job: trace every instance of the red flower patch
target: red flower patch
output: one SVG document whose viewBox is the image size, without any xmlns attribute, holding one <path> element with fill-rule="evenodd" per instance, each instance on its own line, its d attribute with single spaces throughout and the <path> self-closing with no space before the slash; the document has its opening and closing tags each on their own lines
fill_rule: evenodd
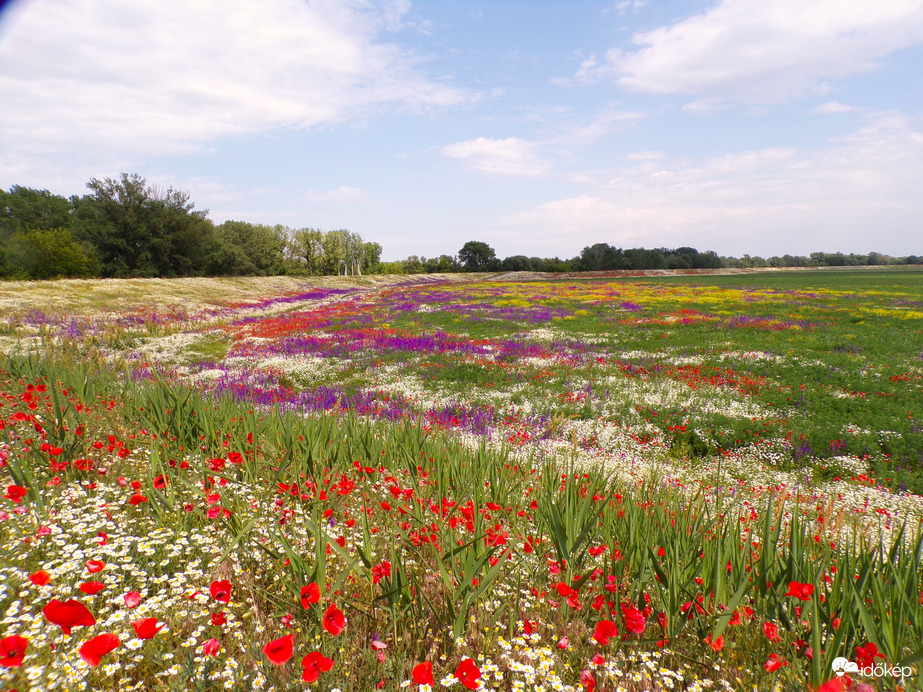
<svg viewBox="0 0 923 692">
<path fill-rule="evenodd" d="M 153 638 L 162 628 L 166 626 L 166 623 L 162 623 L 158 626 L 157 617 L 151 617 L 133 621 L 132 626 L 140 639 L 144 640 Z"/>
<path fill-rule="evenodd" d="M 115 634 L 109 633 L 105 633 L 89 640 L 80 647 L 79 653 L 82 659 L 90 666 L 95 667 L 99 665 L 102 657 L 117 648 L 120 644 L 120 640 Z"/>
<path fill-rule="evenodd" d="M 228 580 L 217 580 L 212 582 L 210 589 L 211 596 L 214 600 L 226 603 L 230 603 L 230 597 L 232 586 Z"/>
<path fill-rule="evenodd" d="M 481 672 L 471 658 L 465 658 L 460 662 L 453 675 L 457 679 L 468 689 L 477 689 L 478 685 L 478 680 L 481 676 Z"/>
<path fill-rule="evenodd" d="M 70 635 L 73 627 L 80 626 L 91 626 L 96 623 L 95 619 L 88 609 L 78 601 L 71 599 L 63 603 L 53 598 L 43 609 L 43 613 L 49 622 L 60 626 L 65 635 Z"/>
<path fill-rule="evenodd" d="M 334 664 L 334 660 L 324 657 L 319 651 L 315 651 L 305 656 L 302 662 L 303 666 L 303 671 L 302 680 L 309 683 L 316 681 L 322 672 L 326 672 L 332 669 Z"/>
<path fill-rule="evenodd" d="M 287 662 L 293 656 L 293 634 L 271 641 L 265 645 L 263 650 L 268 659 L 275 665 L 281 665 Z"/>
<path fill-rule="evenodd" d="M 412 679 L 414 684 L 419 685 L 428 685 L 432 686 L 435 684 L 432 672 L 432 662 L 426 661 L 414 667 L 412 671 Z"/>
<path fill-rule="evenodd" d="M 339 635 L 344 629 L 346 620 L 344 614 L 337 608 L 335 604 L 331 604 L 325 613 L 322 622 L 324 630 L 334 636 Z"/>
<path fill-rule="evenodd" d="M 319 587 L 314 581 L 306 586 L 302 586 L 301 591 L 301 596 L 300 600 L 303 607 L 307 609 L 310 605 L 318 603 L 320 599 L 320 592 Z"/>
<path fill-rule="evenodd" d="M 29 642 L 26 638 L 15 635 L 0 638 L 0 666 L 9 668 L 21 666 Z"/>
</svg>

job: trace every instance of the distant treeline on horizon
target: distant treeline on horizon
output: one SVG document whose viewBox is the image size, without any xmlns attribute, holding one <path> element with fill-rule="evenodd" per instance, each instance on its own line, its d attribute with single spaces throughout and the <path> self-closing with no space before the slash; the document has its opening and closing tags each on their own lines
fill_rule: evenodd
<svg viewBox="0 0 923 692">
<path fill-rule="evenodd" d="M 8 191 L 0 190 L 0 278 L 11 280 L 70 278 L 118 278 L 141 277 L 401 274 L 483 271 L 567 272 L 617 270 L 851 266 L 923 264 L 923 256 L 892 257 L 881 253 L 853 254 L 814 252 L 810 256 L 720 257 L 713 251 L 700 252 L 692 247 L 624 250 L 602 242 L 584 248 L 579 256 L 570 259 L 512 256 L 500 259 L 484 241 L 469 241 L 454 255 L 443 254 L 434 259 L 413 255 L 401 261 L 381 262 L 382 245 L 364 241 L 359 234 L 346 230 L 296 229 L 237 221 L 214 224 L 204 211 L 195 210 L 188 193 L 151 186 L 138 174 L 123 174 L 119 179 L 89 180 L 89 194 L 67 198 L 47 191 L 15 185 Z"/>
</svg>

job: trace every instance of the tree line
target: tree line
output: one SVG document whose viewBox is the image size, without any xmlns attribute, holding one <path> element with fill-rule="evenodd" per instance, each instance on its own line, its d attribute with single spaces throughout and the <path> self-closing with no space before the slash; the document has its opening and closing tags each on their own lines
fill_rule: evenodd
<svg viewBox="0 0 923 692">
<path fill-rule="evenodd" d="M 487 243 L 480 241 L 468 241 L 456 256 L 442 255 L 438 258 L 427 258 L 414 255 L 400 261 L 382 264 L 381 272 L 410 274 L 469 271 L 510 271 L 565 272 L 666 269 L 672 270 L 726 268 L 860 266 L 902 264 L 923 264 L 923 258 L 912 255 L 905 257 L 894 257 L 875 252 L 864 254 L 852 254 L 815 252 L 807 256 L 774 256 L 767 258 L 745 254 L 740 258 L 719 256 L 713 251 L 701 252 L 691 247 L 648 249 L 642 248 L 622 249 L 603 242 L 584 247 L 580 255 L 569 259 L 529 257 L 522 255 L 509 256 L 501 260 Z"/>
<path fill-rule="evenodd" d="M 187 192 L 150 186 L 140 175 L 125 173 L 118 179 L 90 179 L 87 194 L 68 198 L 42 190 L 15 185 L 8 191 L 0 190 L 0 279 L 95 278 L 267 275 L 406 274 L 500 271 L 562 272 L 664 269 L 703 269 L 729 267 L 785 267 L 923 264 L 923 257 L 893 257 L 876 252 L 853 254 L 814 252 L 808 256 L 720 257 L 713 251 L 700 252 L 691 247 L 649 249 L 641 248 L 622 249 L 602 242 L 584 248 L 579 255 L 570 259 L 511 256 L 501 259 L 485 241 L 467 241 L 457 254 L 428 258 L 416 255 L 394 262 L 381 262 L 382 245 L 364 241 L 359 234 L 344 229 L 327 231 L 235 221 L 214 224 L 203 210 L 196 210 Z"/>
<path fill-rule="evenodd" d="M 89 194 L 67 198 L 45 191 L 15 185 L 8 191 L 0 190 L 0 277 L 9 279 L 162 277 L 299 274 L 305 275 L 378 273 L 382 248 L 378 243 L 364 241 L 359 234 L 346 230 L 293 229 L 280 225 L 271 226 L 231 220 L 217 225 L 207 218 L 207 211 L 196 210 L 187 193 L 148 185 L 146 180 L 137 174 L 124 174 L 118 179 L 89 180 Z"/>
</svg>

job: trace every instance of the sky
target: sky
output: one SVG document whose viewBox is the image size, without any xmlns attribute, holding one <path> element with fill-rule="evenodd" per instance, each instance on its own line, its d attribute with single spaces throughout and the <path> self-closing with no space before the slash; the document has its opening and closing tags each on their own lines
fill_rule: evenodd
<svg viewBox="0 0 923 692">
<path fill-rule="evenodd" d="M 88 180 L 138 172 L 152 185 L 182 190 L 217 223 L 232 219 L 298 228 L 349 229 L 383 246 L 383 260 L 456 253 L 469 239 L 487 242 L 498 254 L 570 258 L 596 242 L 625 248 L 690 246 L 733 256 L 875 251 L 898 256 L 923 252 L 923 0 L 424 0 L 12 0 L 0 8 L 0 188 L 22 185 L 65 195 L 85 194 Z"/>
</svg>

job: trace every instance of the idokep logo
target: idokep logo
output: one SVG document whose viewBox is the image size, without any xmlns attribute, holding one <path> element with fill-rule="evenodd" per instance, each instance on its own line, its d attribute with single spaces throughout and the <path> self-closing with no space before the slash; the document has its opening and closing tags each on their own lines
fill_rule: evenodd
<svg viewBox="0 0 923 692">
<path fill-rule="evenodd" d="M 838 657 L 833 660 L 832 665 L 832 670 L 838 677 L 842 677 L 847 673 L 859 673 L 859 665 L 843 657 Z"/>
<path fill-rule="evenodd" d="M 902 678 L 911 677 L 913 673 L 913 669 L 909 666 L 895 666 L 885 663 L 875 663 L 861 667 L 855 662 L 849 660 L 843 657 L 839 657 L 834 659 L 831 666 L 833 671 L 838 677 L 842 677 L 848 673 L 853 673 L 869 677 L 887 677 Z"/>
</svg>

